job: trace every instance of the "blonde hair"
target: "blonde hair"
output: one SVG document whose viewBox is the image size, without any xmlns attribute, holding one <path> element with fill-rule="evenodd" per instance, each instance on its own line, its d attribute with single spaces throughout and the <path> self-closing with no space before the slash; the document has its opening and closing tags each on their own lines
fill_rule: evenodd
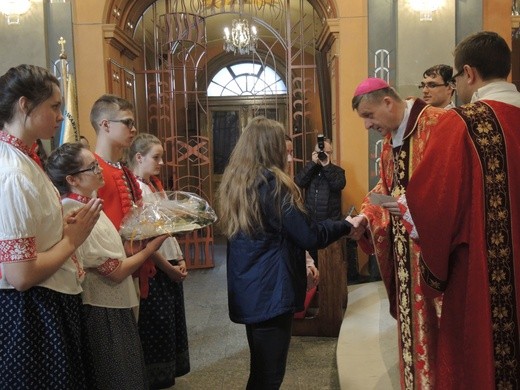
<svg viewBox="0 0 520 390">
<path fill-rule="evenodd" d="M 241 231 L 249 236 L 264 230 L 259 191 L 260 184 L 267 181 L 266 174 L 269 170 L 275 177 L 275 190 L 273 194 L 275 204 L 279 202 L 279 212 L 281 216 L 282 207 L 289 204 L 296 207 L 304 213 L 304 209 L 300 190 L 285 171 L 287 160 L 284 127 L 279 123 L 261 116 L 252 119 L 240 137 L 230 157 L 230 161 L 224 172 L 218 192 L 218 198 L 222 231 L 229 239 Z M 284 198 L 280 199 L 282 189 L 286 189 Z"/>
<path fill-rule="evenodd" d="M 143 156 L 149 152 L 153 145 L 157 144 L 162 145 L 161 141 L 155 136 L 151 134 L 147 133 L 139 133 L 134 139 L 131 145 L 127 151 L 125 158 L 128 166 L 132 169 L 136 166 L 135 156 L 139 153 Z"/>
</svg>

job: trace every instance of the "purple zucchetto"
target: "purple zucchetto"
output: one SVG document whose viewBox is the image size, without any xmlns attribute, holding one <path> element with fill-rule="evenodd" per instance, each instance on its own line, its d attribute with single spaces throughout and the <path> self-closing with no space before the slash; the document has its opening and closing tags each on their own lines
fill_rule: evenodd
<svg viewBox="0 0 520 390">
<path fill-rule="evenodd" d="M 366 94 L 374 91 L 390 87 L 388 83 L 382 79 L 378 78 L 368 78 L 359 83 L 355 90 L 354 97 Z"/>
</svg>

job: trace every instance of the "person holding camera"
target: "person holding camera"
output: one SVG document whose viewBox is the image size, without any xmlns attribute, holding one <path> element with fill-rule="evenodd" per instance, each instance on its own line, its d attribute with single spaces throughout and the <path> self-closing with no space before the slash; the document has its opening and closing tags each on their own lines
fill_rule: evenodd
<svg viewBox="0 0 520 390">
<path fill-rule="evenodd" d="M 303 170 L 298 173 L 295 177 L 295 181 L 298 186 L 305 191 L 305 206 L 311 218 L 317 222 L 328 219 L 337 220 L 342 220 L 341 203 L 341 192 L 346 186 L 345 170 L 331 162 L 332 150 L 331 140 L 319 134 L 318 141 L 312 154 L 312 160 L 304 166 Z M 315 262 L 318 266 L 317 250 L 308 250 Z"/>
</svg>

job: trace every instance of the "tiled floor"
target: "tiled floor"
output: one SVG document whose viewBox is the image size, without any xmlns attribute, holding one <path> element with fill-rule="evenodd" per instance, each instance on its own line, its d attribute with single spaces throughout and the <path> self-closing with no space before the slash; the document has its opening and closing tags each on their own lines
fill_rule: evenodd
<svg viewBox="0 0 520 390">
<path fill-rule="evenodd" d="M 341 334 L 338 342 L 338 338 L 292 337 L 286 373 L 281 389 L 288 390 L 350 389 L 354 390 L 373 389 L 397 389 L 394 381 L 384 379 L 378 372 L 388 367 L 393 368 L 391 358 L 395 353 L 395 340 L 384 342 L 375 340 L 381 330 L 386 338 L 386 334 L 395 334 L 395 324 L 392 332 L 391 326 L 378 324 L 378 318 L 372 316 L 383 311 L 379 306 L 380 297 L 385 291 L 378 282 L 350 287 L 349 305 L 346 318 L 353 321 L 344 321 L 342 328 L 342 334 L 348 335 L 344 340 Z M 186 310 L 189 338 L 191 365 L 191 372 L 183 377 L 177 378 L 176 385 L 171 389 L 182 390 L 224 390 L 245 389 L 248 375 L 249 356 L 244 326 L 232 323 L 229 319 L 227 308 L 225 257 L 225 247 L 218 244 L 215 248 L 215 267 L 211 269 L 192 270 L 184 283 Z M 372 357 L 363 356 L 364 351 L 374 350 Z M 364 312 L 363 305 L 371 305 L 370 314 Z M 380 349 L 380 361 L 376 364 L 377 347 Z M 350 344 L 355 340 L 359 342 L 367 338 L 367 343 Z M 378 287 L 366 289 L 366 285 L 377 285 Z M 338 365 L 337 358 L 341 370 L 338 376 Z"/>
</svg>

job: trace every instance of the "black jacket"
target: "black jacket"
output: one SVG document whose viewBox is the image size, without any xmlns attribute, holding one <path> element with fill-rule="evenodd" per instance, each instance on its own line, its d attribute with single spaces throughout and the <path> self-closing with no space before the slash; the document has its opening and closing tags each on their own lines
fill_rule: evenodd
<svg viewBox="0 0 520 390">
<path fill-rule="evenodd" d="M 301 188 L 305 190 L 305 205 L 307 210 L 312 218 L 317 221 L 322 221 L 326 219 L 338 220 L 342 218 L 341 211 L 341 191 L 346 185 L 346 181 L 345 172 L 342 168 L 331 163 L 324 167 L 311 161 L 296 175 L 295 180 L 296 184 Z"/>
</svg>

